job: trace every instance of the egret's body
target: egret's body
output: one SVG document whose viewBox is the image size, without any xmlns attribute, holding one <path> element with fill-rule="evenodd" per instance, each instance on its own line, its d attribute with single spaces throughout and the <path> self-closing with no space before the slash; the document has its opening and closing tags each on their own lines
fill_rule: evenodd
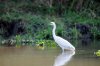
<svg viewBox="0 0 100 66">
<path fill-rule="evenodd" d="M 55 41 L 62 49 L 64 52 L 64 49 L 69 50 L 75 50 L 75 47 L 72 45 L 66 40 L 60 37 L 55 34 L 56 26 L 57 25 L 53 22 L 51 22 L 51 25 L 53 25 L 53 29 L 52 34 L 53 32 L 53 37 Z"/>
</svg>

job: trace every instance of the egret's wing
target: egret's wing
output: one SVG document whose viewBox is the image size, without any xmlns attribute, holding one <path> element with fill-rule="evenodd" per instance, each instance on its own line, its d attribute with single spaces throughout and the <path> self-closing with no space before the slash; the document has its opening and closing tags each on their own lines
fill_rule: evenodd
<svg viewBox="0 0 100 66">
<path fill-rule="evenodd" d="M 66 40 L 58 36 L 55 38 L 55 41 L 61 46 L 68 48 L 72 47 L 72 45 Z"/>
</svg>

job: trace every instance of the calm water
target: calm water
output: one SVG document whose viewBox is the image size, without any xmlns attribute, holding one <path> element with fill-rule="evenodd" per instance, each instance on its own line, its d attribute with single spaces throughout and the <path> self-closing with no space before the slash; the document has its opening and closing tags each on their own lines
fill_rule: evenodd
<svg viewBox="0 0 100 66">
<path fill-rule="evenodd" d="M 100 66 L 100 58 L 95 56 L 94 53 L 95 50 L 87 49 L 89 50 L 85 49 L 78 49 L 74 52 L 70 51 L 65 51 L 67 52 L 62 53 L 60 48 L 47 48 L 43 50 L 43 49 L 38 48 L 34 47 L 25 46 L 23 47 L 18 48 L 14 47 L 0 47 L 0 66 Z"/>
</svg>

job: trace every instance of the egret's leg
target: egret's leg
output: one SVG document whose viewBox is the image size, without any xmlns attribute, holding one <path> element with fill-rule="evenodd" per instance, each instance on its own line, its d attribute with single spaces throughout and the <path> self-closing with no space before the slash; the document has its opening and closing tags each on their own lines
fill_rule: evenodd
<svg viewBox="0 0 100 66">
<path fill-rule="evenodd" d="M 62 52 L 64 52 L 64 48 L 62 48 Z"/>
</svg>

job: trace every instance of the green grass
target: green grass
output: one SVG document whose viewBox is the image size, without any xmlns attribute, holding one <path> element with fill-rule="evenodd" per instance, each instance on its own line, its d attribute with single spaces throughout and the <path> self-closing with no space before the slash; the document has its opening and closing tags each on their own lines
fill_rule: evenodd
<svg viewBox="0 0 100 66">
<path fill-rule="evenodd" d="M 23 39 L 27 40 L 27 39 L 31 40 L 35 39 L 33 40 L 43 40 L 43 42 L 45 42 L 44 40 L 50 40 L 54 39 L 52 37 L 52 26 L 49 25 L 51 21 L 54 21 L 57 25 L 57 27 L 56 34 L 60 36 L 66 38 L 64 39 L 70 38 L 75 39 L 79 38 L 80 34 L 81 35 L 77 29 L 76 30 L 76 26 L 72 27 L 68 27 L 68 26 L 78 24 L 82 24 L 91 25 L 91 29 L 90 30 L 95 39 L 96 39 L 96 36 L 100 36 L 100 29 L 99 31 L 100 21 L 99 16 L 95 18 L 96 17 L 91 16 L 90 10 L 84 10 L 78 13 L 79 12 L 73 11 L 66 11 L 66 9 L 62 15 L 57 15 L 56 12 L 57 8 L 56 6 L 51 8 L 49 7 L 41 6 L 38 2 L 37 5 L 35 5 L 30 2 L 26 3 L 28 2 L 21 2 L 16 3 L 12 1 L 12 2 L 7 3 L 8 6 L 4 6 L 4 4 L 1 4 L 0 7 L 2 7 L 2 10 L 6 11 L 1 13 L 0 14 L 0 19 L 1 19 L 7 22 L 13 22 L 11 21 L 21 19 L 25 24 L 25 28 L 26 32 L 23 36 L 23 34 L 20 34 L 12 36 L 9 38 L 7 39 L 14 39 L 18 42 L 17 44 L 21 42 L 19 41 Z M 5 38 L 1 36 L 3 35 L 0 35 L 0 39 L 5 39 Z M 1 29 L 0 30 L 2 30 L 0 33 L 6 32 Z M 3 9 L 3 8 L 7 8 L 8 9 Z"/>
<path fill-rule="evenodd" d="M 91 33 L 99 34 L 98 25 L 100 24 L 99 20 L 100 22 L 100 19 L 91 18 L 83 16 L 74 12 L 69 12 L 68 14 L 64 14 L 66 15 L 62 17 L 53 16 L 43 15 L 34 15 L 30 13 L 14 13 L 10 12 L 7 14 L 3 14 L 1 18 L 0 16 L 0 19 L 2 19 L 8 22 L 11 22 L 13 20 L 22 19 L 22 20 L 25 24 L 25 28 L 27 32 L 28 35 L 33 36 L 33 38 L 40 39 L 52 39 L 52 31 L 51 33 L 52 29 L 52 26 L 49 25 L 51 21 L 52 21 L 56 22 L 57 26 L 57 28 L 56 33 L 61 36 L 63 37 L 67 37 L 67 34 L 70 33 L 73 35 L 71 36 L 76 36 L 76 33 L 78 33 L 76 29 L 74 28 L 68 28 L 69 25 L 74 25 L 79 23 L 80 24 L 86 24 L 94 26 L 90 28 L 93 28 L 93 30 L 91 30 Z M 71 30 L 68 32 L 67 33 L 67 28 Z M 45 37 L 49 36 L 48 37 L 48 38 Z"/>
</svg>

